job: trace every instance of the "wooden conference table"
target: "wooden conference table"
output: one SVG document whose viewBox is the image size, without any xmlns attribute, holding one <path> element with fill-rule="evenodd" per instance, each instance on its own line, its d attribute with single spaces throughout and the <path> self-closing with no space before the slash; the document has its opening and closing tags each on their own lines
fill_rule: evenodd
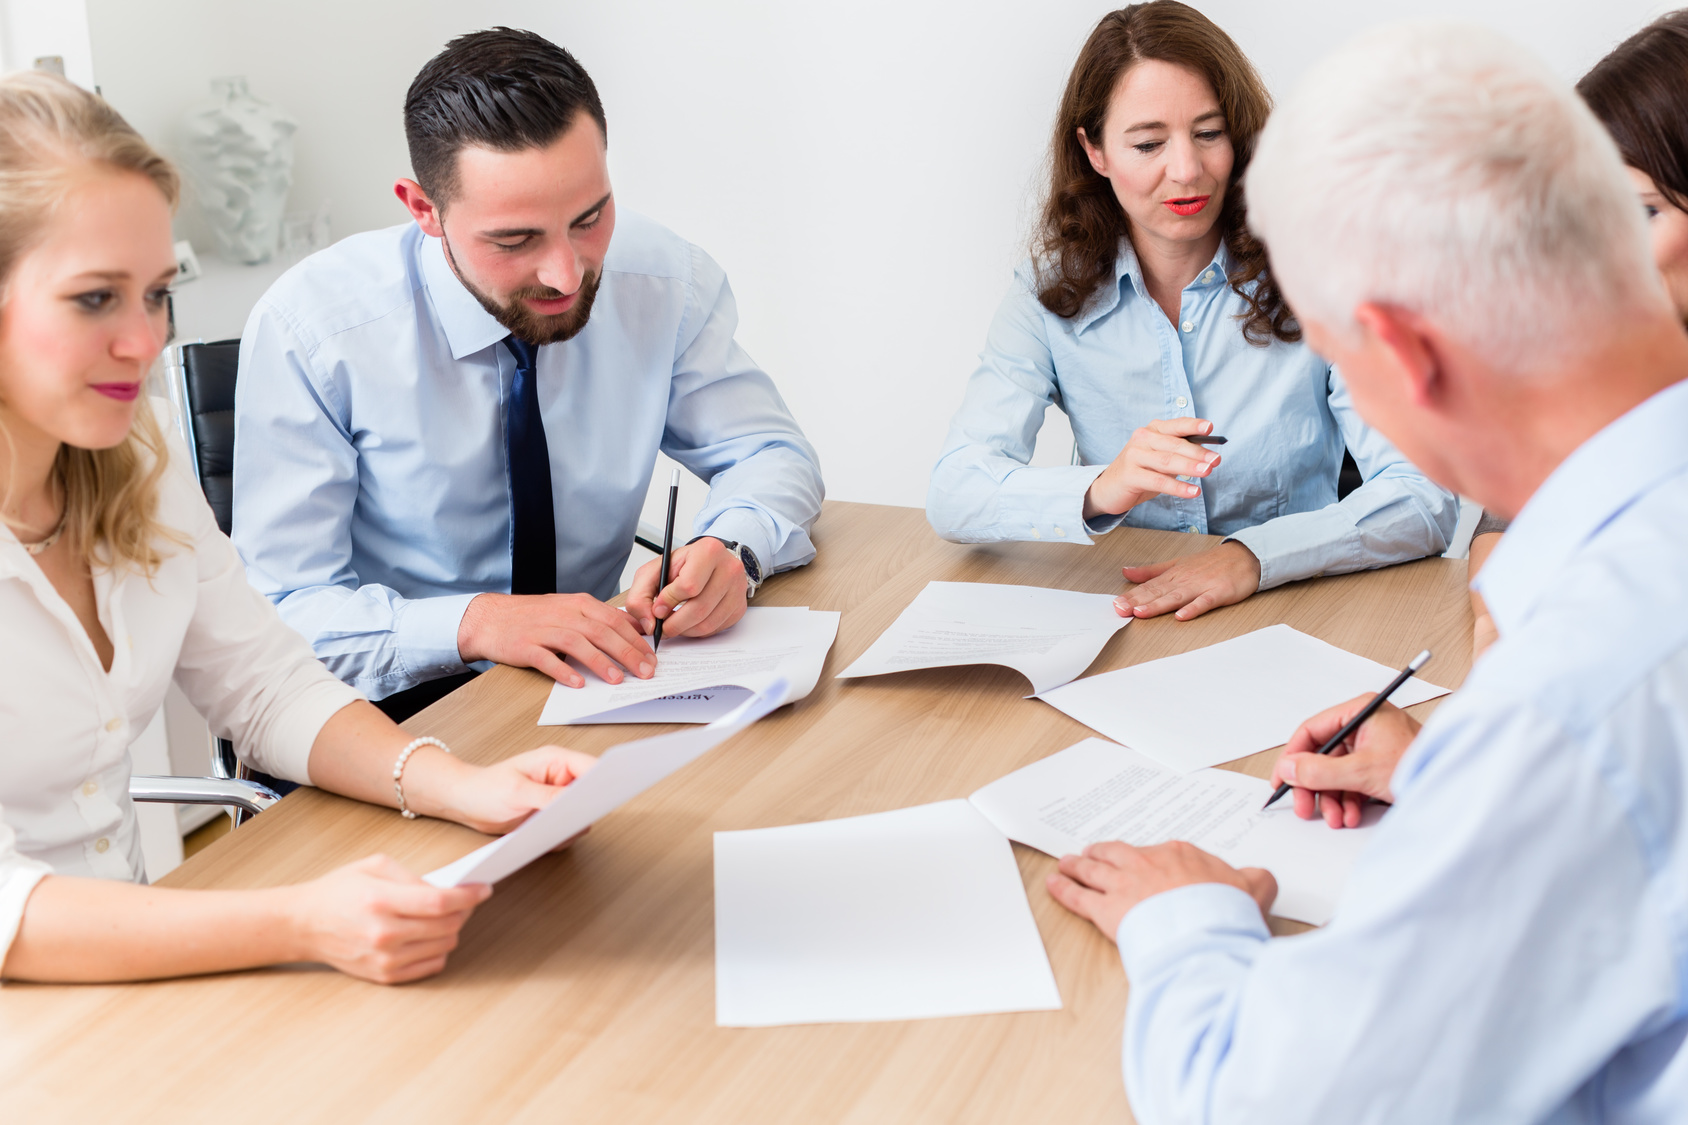
<svg viewBox="0 0 1688 1125">
<path fill-rule="evenodd" d="M 874 1024 L 724 1030 L 714 1024 L 712 832 L 843 817 L 956 797 L 1093 733 L 1026 694 L 1025 680 L 1007 669 L 974 666 L 844 682 L 835 679 L 932 579 L 1023 583 L 1108 593 L 1120 587 L 1118 567 L 1191 552 L 1215 541 L 1208 537 L 1121 529 L 1087 550 L 1052 542 L 965 547 L 938 541 L 918 510 L 831 502 L 816 525 L 817 562 L 769 581 L 755 603 L 843 610 L 841 629 L 817 688 L 607 818 L 577 845 L 511 876 L 471 920 L 445 972 L 426 983 L 381 988 L 321 969 L 283 969 L 117 987 L 6 985 L 0 992 L 0 1110 L 6 1122 L 108 1119 L 145 1121 L 638 1122 L 1128 1122 L 1119 1064 L 1126 982 L 1112 944 L 1051 901 L 1042 884 L 1054 861 L 1014 847 L 1065 1006 L 1059 1011 Z M 1394 667 L 1431 646 L 1430 680 L 1457 687 L 1468 670 L 1471 622 L 1463 561 L 1431 559 L 1368 573 L 1292 584 L 1183 624 L 1169 617 L 1136 622 L 1113 637 L 1091 673 L 1191 650 L 1279 621 Z M 472 831 L 304 789 L 184 864 L 163 882 L 176 887 L 255 887 L 303 880 L 378 850 L 423 873 L 485 842 Z M 482 763 L 556 740 L 595 753 L 663 726 L 536 727 L 549 681 L 532 671 L 497 668 L 406 723 Z M 1233 764 L 1265 777 L 1276 750 Z"/>
</svg>

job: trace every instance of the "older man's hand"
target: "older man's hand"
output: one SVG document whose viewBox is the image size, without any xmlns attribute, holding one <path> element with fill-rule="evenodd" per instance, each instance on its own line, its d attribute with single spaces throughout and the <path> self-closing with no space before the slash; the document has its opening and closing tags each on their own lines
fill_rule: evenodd
<svg viewBox="0 0 1688 1125">
<path fill-rule="evenodd" d="M 1277 896 L 1276 878 L 1261 868 L 1236 869 L 1187 842 L 1176 841 L 1140 848 L 1117 842 L 1090 844 L 1081 855 L 1069 855 L 1060 859 L 1058 872 L 1047 877 L 1047 887 L 1052 897 L 1066 908 L 1090 920 L 1111 941 L 1115 940 L 1121 921 L 1138 904 L 1155 895 L 1184 886 L 1215 882 L 1240 888 L 1254 898 L 1264 916 Z"/>
</svg>

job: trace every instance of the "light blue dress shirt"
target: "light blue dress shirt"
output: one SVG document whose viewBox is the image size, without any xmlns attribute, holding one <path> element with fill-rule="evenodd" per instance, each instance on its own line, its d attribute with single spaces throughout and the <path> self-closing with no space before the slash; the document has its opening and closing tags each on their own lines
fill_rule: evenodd
<svg viewBox="0 0 1688 1125">
<path fill-rule="evenodd" d="M 1688 1120 L 1688 442 L 1688 382 L 1655 396 L 1583 444 L 1537 491 L 1484 568 L 1479 583 L 1501 637 L 1424 727 L 1392 778 L 1396 802 L 1356 866 L 1332 923 L 1320 931 L 1270 940 L 1253 901 L 1237 889 L 1213 884 L 1182 888 L 1145 900 L 1122 921 L 1117 940 L 1131 986 L 1123 1051 L 1127 1090 L 1140 1123 L 1661 1123 Z"/>
<path fill-rule="evenodd" d="M 1063 320 L 1040 305 L 1030 262 L 1021 266 L 988 332 L 987 343 L 932 475 L 926 510 L 939 535 L 961 543 L 1037 539 L 1083 543 L 1120 525 L 1225 535 L 1245 544 L 1261 562 L 1261 589 L 1319 574 L 1356 571 L 1446 551 L 1458 520 L 1458 499 L 1426 478 L 1356 414 L 1340 376 L 1304 344 L 1250 345 L 1237 318 L 1248 306 L 1225 280 L 1231 259 L 1224 248 L 1184 291 L 1176 328 L 1148 294 L 1130 242 L 1123 242 L 1114 281 L 1080 316 Z M 1083 498 L 1091 483 L 1148 421 L 1203 416 L 1227 439 L 1220 464 L 1195 498 L 1154 497 L 1120 516 L 1083 520 Z M 1082 465 L 1029 467 L 1038 432 L 1051 402 L 1068 414 Z M 1337 483 L 1346 443 L 1366 481 L 1339 504 Z"/>
<path fill-rule="evenodd" d="M 461 615 L 476 593 L 511 589 L 511 523 L 504 426 L 515 362 L 501 342 L 508 333 L 456 279 L 437 240 L 409 225 L 349 237 L 288 271 L 254 308 L 242 340 L 237 398 L 232 535 L 254 583 L 338 676 L 375 699 L 465 668 L 456 645 Z M 554 491 L 558 591 L 615 595 L 659 449 L 711 485 L 693 530 L 749 545 L 766 574 L 807 563 L 816 553 L 808 534 L 824 495 L 816 456 L 769 378 L 735 342 L 736 306 L 724 273 L 705 253 L 649 220 L 623 210 L 618 217 L 590 320 L 576 338 L 540 348 L 537 375 Z"/>
</svg>

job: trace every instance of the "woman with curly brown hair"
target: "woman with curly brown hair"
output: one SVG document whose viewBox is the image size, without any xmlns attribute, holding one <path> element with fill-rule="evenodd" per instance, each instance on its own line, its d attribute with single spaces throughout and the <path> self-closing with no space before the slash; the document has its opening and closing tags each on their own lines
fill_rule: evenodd
<svg viewBox="0 0 1688 1125">
<path fill-rule="evenodd" d="M 1133 587 L 1115 603 L 1122 615 L 1191 617 L 1294 579 L 1382 566 L 1445 551 L 1458 516 L 1455 497 L 1431 483 L 1354 413 L 1339 375 L 1306 346 L 1246 223 L 1242 179 L 1271 102 L 1253 65 L 1224 32 L 1194 9 L 1173 0 L 1154 0 L 1105 15 L 1079 54 L 1057 113 L 1047 196 L 1032 258 L 1017 271 L 931 480 L 927 515 L 941 536 L 966 543 L 1031 538 L 1080 543 L 1120 525 L 1227 535 L 1225 543 L 1176 561 L 1124 569 Z M 1062 467 L 1029 467 L 1036 435 L 1051 402 L 1071 420 L 1080 464 Z M 1339 502 L 1337 487 L 1345 446 L 1361 469 L 1365 483 Z M 1228 444 L 1202 444 L 1219 433 Z"/>
</svg>

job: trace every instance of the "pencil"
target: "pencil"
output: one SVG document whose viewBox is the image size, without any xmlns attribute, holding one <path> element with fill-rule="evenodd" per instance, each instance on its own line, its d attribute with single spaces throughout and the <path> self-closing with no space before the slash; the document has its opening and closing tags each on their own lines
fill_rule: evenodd
<svg viewBox="0 0 1688 1125">
<path fill-rule="evenodd" d="M 1423 650 L 1379 693 L 1320 748 L 1315 753 L 1322 755 L 1328 755 L 1349 737 L 1386 702 L 1388 698 L 1431 659 L 1431 650 Z M 1293 787 L 1285 782 L 1280 784 L 1262 808 L 1269 808 Z"/>
<path fill-rule="evenodd" d="M 680 474 L 680 469 L 673 469 L 669 493 L 666 522 L 657 590 L 657 597 L 669 584 Z M 653 654 L 660 644 L 662 638 L 664 621 L 658 617 L 655 622 L 652 639 Z"/>
</svg>

